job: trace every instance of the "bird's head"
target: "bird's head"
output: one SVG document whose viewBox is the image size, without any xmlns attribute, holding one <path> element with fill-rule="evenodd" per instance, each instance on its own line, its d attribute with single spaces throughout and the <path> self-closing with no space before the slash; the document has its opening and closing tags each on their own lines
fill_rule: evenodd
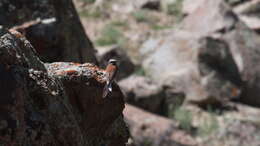
<svg viewBox="0 0 260 146">
<path fill-rule="evenodd" d="M 109 60 L 108 64 L 117 65 L 118 64 L 118 60 L 114 59 L 109 59 Z"/>
</svg>

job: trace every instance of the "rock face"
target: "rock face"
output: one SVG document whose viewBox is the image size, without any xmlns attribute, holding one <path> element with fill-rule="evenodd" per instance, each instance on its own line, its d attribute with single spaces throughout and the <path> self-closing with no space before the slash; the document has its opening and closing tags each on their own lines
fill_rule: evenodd
<svg viewBox="0 0 260 146">
<path fill-rule="evenodd" d="M 0 143 L 3 145 L 52 145 L 59 146 L 68 145 L 83 146 L 107 145 L 114 145 L 118 146 L 125 145 L 128 138 L 128 131 L 122 118 L 122 111 L 124 107 L 123 95 L 117 85 L 113 85 L 113 92 L 107 99 L 101 99 L 102 88 L 104 84 L 104 78 L 103 80 L 104 71 L 91 64 L 54 63 L 44 65 L 37 57 L 33 47 L 21 34 L 13 32 L 11 34 L 2 30 L 0 33 L 0 74 L 1 72 L 0 87 L 1 102 L 0 111 Z"/>
<path fill-rule="evenodd" d="M 84 32 L 84 30 L 80 22 L 77 14 L 73 4 L 71 0 L 59 0 L 55 1 L 49 0 L 44 0 L 40 2 L 36 0 L 28 1 L 22 1 L 16 0 L 12 1 L 6 0 L 2 0 L 0 3 L 0 24 L 6 27 L 11 28 L 11 27 L 32 21 L 36 21 L 38 19 L 42 19 L 37 23 L 27 27 L 23 30 L 26 36 L 35 48 L 38 53 L 40 54 L 40 58 L 45 62 L 63 61 L 84 62 L 91 62 L 96 63 L 96 58 L 95 58 L 93 45 Z"/>
<path fill-rule="evenodd" d="M 186 17 L 182 23 L 182 27 L 180 30 L 172 31 L 161 37 L 156 38 L 152 38 L 145 43 L 140 51 L 144 59 L 143 67 L 150 76 L 156 81 L 163 85 L 166 85 L 172 88 L 179 88 L 185 93 L 188 100 L 214 102 L 214 100 L 224 101 L 239 97 L 242 102 L 259 106 L 260 102 L 258 96 L 260 87 L 258 83 L 259 73 L 259 42 L 259 36 L 236 17 L 227 4 L 221 0 L 209 1 L 205 0 L 202 7 L 200 7 L 191 14 Z"/>
</svg>

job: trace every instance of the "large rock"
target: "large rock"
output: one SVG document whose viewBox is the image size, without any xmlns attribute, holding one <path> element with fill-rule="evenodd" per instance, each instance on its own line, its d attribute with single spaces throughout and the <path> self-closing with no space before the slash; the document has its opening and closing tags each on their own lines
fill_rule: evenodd
<svg viewBox="0 0 260 146">
<path fill-rule="evenodd" d="M 260 30 L 260 20 L 259 16 L 260 8 L 260 0 L 256 0 L 252 1 L 249 1 L 238 6 L 234 7 L 234 11 L 245 24 L 250 28 L 257 31 L 258 33 Z"/>
<path fill-rule="evenodd" d="M 1 145 L 44 145 L 69 146 L 71 145 L 80 146 L 107 145 L 124 146 L 128 138 L 128 131 L 122 117 L 122 111 L 124 107 L 123 95 L 117 85 L 113 85 L 113 92 L 109 98 L 103 99 L 101 96 L 104 84 L 104 71 L 93 65 L 88 63 L 84 64 L 62 63 L 46 64 L 47 68 L 38 58 L 31 44 L 19 33 L 12 31 L 12 34 L 5 31 L 0 31 L 0 74 L 1 72 L 0 87 L 0 141 Z"/>
<path fill-rule="evenodd" d="M 206 7 L 200 8 L 184 20 L 182 30 L 178 30 L 167 33 L 163 37 L 153 38 L 149 40 L 145 43 L 140 51 L 144 59 L 143 66 L 146 71 L 152 78 L 156 82 L 164 86 L 167 86 L 181 90 L 185 93 L 188 100 L 204 102 L 204 101 L 211 102 L 215 102 L 216 99 L 219 102 L 226 101 L 223 99 L 231 99 L 239 96 L 241 88 L 241 79 L 239 75 L 239 69 L 236 61 L 237 57 L 232 54 L 232 50 L 229 45 L 229 42 L 217 37 L 219 35 L 206 36 L 209 34 L 220 31 L 229 30 L 234 26 L 235 22 L 240 23 L 233 14 L 225 3 L 218 1 L 208 1 L 203 3 L 207 5 Z"/>
<path fill-rule="evenodd" d="M 165 109 L 164 104 L 165 98 L 165 94 L 164 89 L 156 84 L 155 84 L 150 80 L 147 78 L 143 76 L 138 76 L 134 75 L 122 80 L 118 83 L 126 95 L 126 99 L 125 99 L 127 103 L 132 104 L 136 106 L 154 113 L 161 114 L 163 114 Z"/>
<path fill-rule="evenodd" d="M 259 94 L 260 84 L 258 83 L 260 70 L 258 66 L 260 57 L 259 53 L 260 38 L 255 32 L 251 30 L 242 22 L 238 18 L 227 4 L 221 0 L 214 0 L 209 1 L 205 0 L 204 5 L 196 10 L 190 15 L 186 17 L 182 23 L 182 29 L 173 31 L 157 38 L 152 38 L 146 42 L 140 50 L 144 60 L 143 66 L 148 74 L 156 81 L 163 85 L 169 86 L 173 88 L 181 88 L 187 96 L 188 100 L 213 102 L 217 99 L 221 102 L 241 96 L 240 101 L 251 104 L 260 106 Z"/>
<path fill-rule="evenodd" d="M 40 55 L 41 59 L 46 62 L 62 61 L 85 62 L 91 62 L 96 63 L 95 52 L 92 44 L 88 37 L 87 37 L 71 0 L 59 0 L 55 1 L 49 0 L 44 0 L 40 2 L 36 0 L 28 1 L 24 1 L 16 0 L 12 1 L 6 0 L 2 0 L 0 3 L 0 24 L 8 28 L 32 21 L 36 21 L 38 19 L 42 20 L 38 23 L 34 24 L 23 29 L 26 35 L 26 36 L 35 48 Z"/>
<path fill-rule="evenodd" d="M 146 71 L 153 79 L 156 82 L 162 86 L 165 86 L 171 89 L 176 89 L 177 91 L 184 92 L 187 100 L 197 101 L 209 103 L 210 102 L 221 102 L 225 99 L 229 99 L 237 97 L 239 94 L 241 86 L 241 81 L 235 61 L 232 58 L 230 51 L 225 42 L 211 38 L 197 39 L 192 37 L 187 33 L 177 32 L 173 35 L 169 35 L 166 39 L 162 38 L 154 41 L 158 43 L 153 46 L 158 46 L 156 50 L 145 58 L 143 66 Z M 145 45 L 151 45 L 153 40 L 149 40 Z M 217 67 L 214 65 L 220 63 Z M 143 50 L 149 48 L 145 47 Z M 229 92 L 234 90 L 234 92 Z"/>
<path fill-rule="evenodd" d="M 142 146 L 146 145 L 153 146 L 181 146 L 196 145 L 196 142 L 191 136 L 184 132 L 178 129 L 178 126 L 176 121 L 174 122 L 168 119 L 158 116 L 152 114 L 139 109 L 135 107 L 130 105 L 126 105 L 126 110 L 125 108 L 124 113 L 126 121 L 129 125 L 130 130 L 133 137 L 133 142 L 134 142 L 136 146 Z"/>
<path fill-rule="evenodd" d="M 177 90 L 169 89 L 167 87 L 163 87 L 158 84 L 154 82 L 150 79 L 144 76 L 134 75 L 131 76 L 118 82 L 122 90 L 125 94 L 125 101 L 130 104 L 134 105 L 140 108 L 148 111 L 152 113 L 158 114 L 164 116 L 170 116 L 170 112 L 174 109 L 182 104 L 185 99 L 185 97 L 184 93 Z"/>
</svg>

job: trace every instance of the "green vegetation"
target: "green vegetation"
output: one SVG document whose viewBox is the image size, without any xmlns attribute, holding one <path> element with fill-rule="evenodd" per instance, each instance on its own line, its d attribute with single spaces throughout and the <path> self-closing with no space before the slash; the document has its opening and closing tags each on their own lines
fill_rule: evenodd
<svg viewBox="0 0 260 146">
<path fill-rule="evenodd" d="M 127 25 L 126 21 L 115 20 L 111 22 L 111 25 L 119 27 L 123 27 L 124 28 L 128 27 L 128 23 Z"/>
<path fill-rule="evenodd" d="M 182 8 L 183 0 L 176 0 L 176 2 L 168 4 L 167 7 L 167 14 L 172 15 L 174 15 L 178 23 L 183 17 L 182 12 Z"/>
<path fill-rule="evenodd" d="M 94 9 L 96 10 L 83 10 L 79 12 L 80 17 L 85 17 L 98 18 L 102 16 L 102 12 L 98 9 Z"/>
<path fill-rule="evenodd" d="M 174 111 L 174 117 L 178 122 L 179 120 L 180 125 L 180 129 L 181 128 L 189 132 L 191 132 L 192 128 L 192 113 L 189 111 L 184 109 L 178 108 Z"/>
<path fill-rule="evenodd" d="M 140 67 L 139 67 L 135 70 L 134 74 L 141 76 L 145 76 L 146 74 L 144 68 Z"/>
<path fill-rule="evenodd" d="M 173 28 L 170 26 L 166 26 L 155 24 L 150 27 L 154 30 L 161 30 Z"/>
<path fill-rule="evenodd" d="M 87 3 L 93 3 L 97 0 L 81 0 L 82 2 Z"/>
<path fill-rule="evenodd" d="M 134 18 L 135 18 L 137 22 L 148 22 L 149 21 L 148 12 L 145 10 L 139 10 L 133 13 L 132 14 Z"/>
<path fill-rule="evenodd" d="M 96 40 L 96 44 L 100 46 L 110 45 L 117 44 L 121 46 L 125 43 L 125 39 L 123 35 L 119 29 L 113 25 L 111 24 L 106 25 L 102 30 L 101 33 L 101 37 Z"/>
<path fill-rule="evenodd" d="M 153 143 L 150 141 L 152 140 L 150 140 L 147 138 L 143 140 L 142 145 L 145 146 L 152 146 Z"/>
<path fill-rule="evenodd" d="M 211 134 L 218 129 L 219 125 L 217 120 L 215 116 L 214 115 L 210 115 L 210 118 L 208 120 L 204 120 L 204 122 L 199 126 L 198 130 L 198 134 L 201 136 L 206 136 Z"/>
<path fill-rule="evenodd" d="M 216 131 L 219 127 L 219 125 L 218 121 L 216 117 L 216 112 L 215 114 L 211 107 L 208 107 L 207 111 L 208 111 L 210 115 L 209 115 L 210 117 L 201 124 L 198 129 L 198 135 L 202 136 L 206 136 L 211 134 Z"/>
</svg>

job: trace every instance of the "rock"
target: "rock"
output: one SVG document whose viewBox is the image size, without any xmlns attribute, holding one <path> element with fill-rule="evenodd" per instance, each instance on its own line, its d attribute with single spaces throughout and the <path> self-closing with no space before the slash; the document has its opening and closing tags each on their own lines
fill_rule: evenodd
<svg viewBox="0 0 260 146">
<path fill-rule="evenodd" d="M 151 112 L 154 113 L 161 114 L 165 113 L 165 109 L 164 105 L 165 97 L 164 89 L 151 81 L 147 78 L 143 76 L 138 76 L 134 75 L 120 81 L 119 84 L 121 88 L 124 92 L 126 95 L 126 99 L 125 99 L 127 103 L 131 104 Z"/>
<path fill-rule="evenodd" d="M 77 14 L 73 4 L 71 0 L 58 0 L 54 2 L 50 0 L 44 0 L 39 3 L 37 0 L 29 1 L 22 1 L 16 0 L 12 1 L 4 0 L 0 2 L 0 12 L 1 14 L 0 19 L 0 23 L 5 27 L 9 28 L 40 19 L 40 22 L 34 25 L 29 26 L 24 29 L 26 36 L 35 48 L 38 53 L 40 54 L 40 58 L 45 62 L 63 61 L 84 62 L 91 62 L 96 63 L 95 53 L 94 48 L 91 42 L 85 33 L 82 25 Z"/>
<path fill-rule="evenodd" d="M 228 4 L 227 4 L 221 0 L 211 1 L 204 0 L 204 1 L 200 3 L 203 3 L 203 7 L 200 7 L 197 9 L 190 15 L 185 18 L 181 25 L 184 30 L 188 31 L 194 35 L 198 37 L 201 37 L 209 35 L 210 33 L 219 32 L 223 32 L 231 30 L 235 24 L 235 23 L 239 22 L 238 18 L 237 17 L 232 11 Z M 194 25 L 189 25 L 192 23 Z"/>
<path fill-rule="evenodd" d="M 122 49 L 118 48 L 118 46 L 109 46 L 111 47 L 107 47 L 99 48 L 98 51 L 97 55 L 98 61 L 103 68 L 105 68 L 107 64 L 109 59 L 113 58 L 118 60 L 119 62 L 119 70 L 118 74 L 116 78 L 117 80 L 121 80 L 121 79 L 125 78 L 131 74 L 135 71 L 135 66 L 131 60 L 128 56 Z"/>
<path fill-rule="evenodd" d="M 233 8 L 234 12 L 238 15 L 239 19 L 241 19 L 249 28 L 254 30 L 258 32 L 260 31 L 260 21 L 259 14 L 260 10 L 259 8 L 260 4 L 260 0 L 255 0 L 253 1 L 249 1 L 245 3 L 243 3 Z"/>
<path fill-rule="evenodd" d="M 12 34 L 2 30 L 0 33 L 0 96 L 1 94 L 0 103 L 0 145 L 47 145 L 68 146 L 73 145 L 77 146 L 109 145 L 123 146 L 127 142 L 128 136 L 128 131 L 123 120 L 122 111 L 124 107 L 123 95 L 116 84 L 113 85 L 113 92 L 109 98 L 100 100 L 104 84 L 104 72 L 94 65 L 87 63 L 82 65 L 70 63 L 56 63 L 44 65 L 38 58 L 31 44 L 20 33 L 12 31 Z"/>
<path fill-rule="evenodd" d="M 237 6 L 235 5 L 241 4 L 248 1 L 252 1 L 250 0 L 225 0 L 225 3 L 226 1 L 229 5 L 233 6 Z"/>
<path fill-rule="evenodd" d="M 259 75 L 259 71 L 258 64 L 260 58 L 259 53 L 259 45 L 260 36 L 253 31 L 248 28 L 244 23 L 240 21 L 237 17 L 226 4 L 219 0 L 214 1 L 205 1 L 206 9 L 199 9 L 187 18 L 184 22 L 184 29 L 188 29 L 192 33 L 202 37 L 206 35 L 211 35 L 212 37 L 216 37 L 225 41 L 228 45 L 239 71 L 240 77 L 243 83 L 243 90 L 241 94 L 241 101 L 248 104 L 256 105 L 260 106 L 260 101 L 258 98 L 260 86 L 258 82 Z M 187 25 L 192 23 L 194 25 Z"/>
<path fill-rule="evenodd" d="M 156 38 L 152 38 L 146 42 L 140 50 L 140 52 L 144 58 L 143 63 L 144 69 L 153 80 L 163 86 L 168 86 L 168 87 L 185 93 L 186 97 L 186 101 L 197 101 L 206 104 L 223 103 L 228 100 L 239 97 L 242 89 L 242 81 L 240 74 L 239 65 L 237 61 L 237 56 L 234 55 L 231 46 L 229 45 L 230 39 L 229 41 L 218 38 L 218 34 L 212 34 L 212 33 L 231 29 L 238 21 L 226 4 L 221 1 L 205 1 L 206 7 L 200 8 L 190 15 L 184 20 L 182 29 L 178 30 L 174 30 Z"/>
<path fill-rule="evenodd" d="M 182 11 L 184 15 L 188 15 L 193 13 L 194 11 L 200 7 L 203 7 L 203 1 L 205 0 L 196 0 L 196 3 L 193 2 L 195 1 L 189 0 L 184 0 L 182 6 Z"/>
<path fill-rule="evenodd" d="M 132 76 L 122 80 L 118 83 L 125 94 L 126 96 L 125 101 L 129 104 L 133 105 L 150 112 L 152 113 L 159 114 L 159 115 L 169 117 L 169 112 L 174 109 L 178 106 L 182 105 L 183 101 L 184 101 L 185 97 L 184 93 L 177 91 L 179 90 L 168 89 L 167 87 L 163 87 L 158 84 L 157 84 L 147 77 L 143 76 L 136 75 L 132 75 Z"/>
<path fill-rule="evenodd" d="M 193 13 L 186 17 L 182 23 L 182 28 L 178 30 L 174 30 L 160 37 L 152 38 L 146 42 L 140 50 L 144 59 L 143 66 L 145 70 L 153 79 L 161 84 L 174 88 L 179 87 L 186 95 L 186 99 L 209 103 L 214 103 L 216 99 L 221 102 L 239 97 L 239 101 L 249 104 L 260 106 L 260 101 L 258 98 L 260 86 L 258 83 L 259 73 L 259 43 L 260 38 L 255 32 L 251 30 L 242 22 L 238 18 L 227 4 L 220 0 L 209 1 L 205 0 L 203 8 L 199 8 Z M 210 70 L 206 76 L 203 72 L 206 70 Z M 205 65 L 209 67 L 204 68 Z M 211 53 L 214 51 L 216 54 Z"/>
<path fill-rule="evenodd" d="M 141 146 L 145 145 L 156 146 L 160 145 L 161 146 L 173 146 L 196 145 L 196 141 L 186 133 L 178 129 L 176 124 L 172 121 L 168 119 L 148 113 L 135 107 L 130 105 L 126 105 L 124 112 L 125 117 L 130 129 L 131 135 L 133 136 L 133 140 L 136 146 Z"/>
<path fill-rule="evenodd" d="M 241 81 L 236 63 L 233 59 L 230 51 L 225 42 L 220 42 L 222 41 L 207 38 L 201 39 L 193 38 L 189 33 L 178 31 L 180 32 L 174 32 L 174 35 L 169 35 L 165 38 L 160 38 L 157 40 L 152 39 L 146 42 L 141 50 L 145 58 L 143 65 L 146 73 L 151 76 L 153 80 L 161 86 L 166 86 L 170 89 L 176 90 L 180 93 L 183 92 L 186 97 L 186 101 L 197 101 L 204 102 L 207 104 L 218 102 L 222 102 L 227 99 L 238 97 L 241 89 Z M 211 54 L 214 49 L 216 54 L 209 55 L 207 52 Z M 218 66 L 213 66 L 218 63 L 222 63 Z M 229 91 L 234 90 L 234 93 Z M 205 75 L 203 71 L 207 72 Z M 229 78 L 231 75 L 232 79 Z"/>
</svg>

